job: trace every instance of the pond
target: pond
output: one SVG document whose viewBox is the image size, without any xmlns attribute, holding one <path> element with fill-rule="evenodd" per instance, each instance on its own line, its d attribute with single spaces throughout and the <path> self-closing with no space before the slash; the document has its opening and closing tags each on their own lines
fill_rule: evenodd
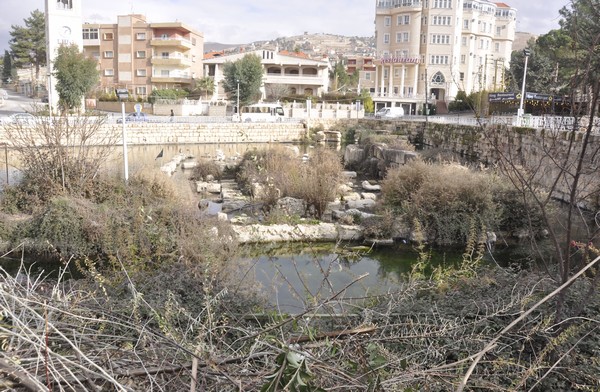
<svg viewBox="0 0 600 392">
<path fill-rule="evenodd" d="M 409 244 L 376 249 L 330 244 L 305 244 L 254 248 L 247 248 L 248 253 L 261 253 L 254 256 L 248 255 L 242 259 L 249 268 L 248 275 L 253 275 L 271 305 L 279 311 L 292 314 L 303 311 L 307 306 L 339 294 L 336 298 L 349 302 L 358 301 L 400 289 L 418 256 L 414 249 Z M 440 251 L 432 252 L 431 266 L 443 265 L 448 266 L 456 264 L 462 257 L 459 251 Z"/>
</svg>

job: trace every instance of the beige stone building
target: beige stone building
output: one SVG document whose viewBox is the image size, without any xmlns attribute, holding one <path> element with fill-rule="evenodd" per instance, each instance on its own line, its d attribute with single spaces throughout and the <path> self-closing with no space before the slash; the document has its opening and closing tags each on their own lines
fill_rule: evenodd
<svg viewBox="0 0 600 392">
<path fill-rule="evenodd" d="M 93 24 L 85 23 L 82 29 L 84 53 L 98 59 L 101 76 L 100 89 L 108 93 L 117 88 L 127 88 L 131 94 L 137 97 L 145 97 L 151 93 L 152 89 L 177 88 L 190 87 L 194 79 L 203 77 L 203 35 L 181 22 L 148 23 L 143 15 L 133 15 L 118 16 L 116 24 Z"/>
<path fill-rule="evenodd" d="M 277 101 L 279 95 L 312 95 L 318 97 L 329 90 L 329 73 L 330 65 L 328 59 L 313 59 L 302 53 L 266 49 L 249 52 L 245 52 L 228 55 L 209 53 L 205 55 L 204 63 L 205 67 L 205 75 L 213 78 L 215 87 L 211 101 L 226 100 L 226 94 L 223 87 L 224 73 L 224 67 L 227 62 L 234 62 L 241 59 L 248 54 L 254 54 L 260 58 L 263 69 L 263 74 L 261 90 L 261 100 Z"/>
<path fill-rule="evenodd" d="M 453 100 L 459 90 L 469 93 L 486 89 L 490 91 L 503 91 L 504 71 L 508 67 L 515 34 L 516 20 L 516 10 L 507 4 L 483 0 L 376 0 L 376 44 L 377 50 L 376 69 L 371 76 L 375 81 L 375 86 L 370 89 L 377 108 L 388 106 L 402 106 L 407 114 L 419 114 L 426 102 L 436 105 L 439 113 L 446 112 L 448 102 Z"/>
</svg>

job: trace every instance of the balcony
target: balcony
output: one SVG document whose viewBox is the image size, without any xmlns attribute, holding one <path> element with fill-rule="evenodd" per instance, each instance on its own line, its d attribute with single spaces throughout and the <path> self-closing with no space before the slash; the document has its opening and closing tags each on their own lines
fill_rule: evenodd
<svg viewBox="0 0 600 392">
<path fill-rule="evenodd" d="M 83 39 L 83 47 L 98 46 L 100 46 L 100 39 L 98 38 L 94 39 Z"/>
<path fill-rule="evenodd" d="M 193 80 L 192 79 L 192 78 L 177 77 L 163 76 L 152 76 L 151 78 L 151 82 L 154 83 L 164 83 L 185 84 L 191 84 Z"/>
<path fill-rule="evenodd" d="M 151 64 L 154 65 L 169 66 L 186 68 L 191 66 L 192 62 L 190 58 L 186 56 L 171 56 L 167 57 L 157 56 L 153 56 L 151 59 Z"/>
<path fill-rule="evenodd" d="M 191 41 L 181 36 L 177 35 L 166 37 L 153 37 L 151 41 L 151 46 L 162 47 L 175 47 L 179 49 L 188 50 L 192 48 L 193 46 Z"/>
<path fill-rule="evenodd" d="M 377 3 L 376 10 L 378 14 L 388 14 L 391 10 L 412 11 L 422 11 L 422 0 L 379 0 Z"/>
<path fill-rule="evenodd" d="M 309 75 L 289 74 L 271 73 L 267 73 L 263 79 L 264 83 L 273 84 L 279 84 L 312 85 L 319 86 L 323 85 L 323 77 L 319 75 Z"/>
</svg>

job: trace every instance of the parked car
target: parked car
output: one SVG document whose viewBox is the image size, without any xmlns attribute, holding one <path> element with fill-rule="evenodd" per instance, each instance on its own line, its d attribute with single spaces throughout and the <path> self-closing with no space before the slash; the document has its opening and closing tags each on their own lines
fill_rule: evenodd
<svg viewBox="0 0 600 392">
<path fill-rule="evenodd" d="M 376 112 L 375 117 L 378 118 L 396 118 L 401 117 L 404 115 L 404 111 L 402 107 L 385 107 Z"/>
<path fill-rule="evenodd" d="M 31 124 L 35 122 L 36 118 L 35 116 L 29 113 L 16 113 L 2 119 L 2 123 L 5 124 Z"/>
<path fill-rule="evenodd" d="M 126 123 L 127 122 L 146 122 L 148 121 L 148 117 L 145 113 L 141 112 L 132 112 L 134 113 L 129 113 L 125 118 Z M 120 116 L 117 120 L 117 123 L 122 123 L 122 119 Z"/>
</svg>

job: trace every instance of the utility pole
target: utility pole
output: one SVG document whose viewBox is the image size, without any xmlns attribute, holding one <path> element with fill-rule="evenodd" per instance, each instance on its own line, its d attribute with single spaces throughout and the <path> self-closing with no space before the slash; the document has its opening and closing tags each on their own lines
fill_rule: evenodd
<svg viewBox="0 0 600 392">
<path fill-rule="evenodd" d="M 526 79 L 527 72 L 528 58 L 530 54 L 530 50 L 524 48 L 523 53 L 525 57 L 524 69 L 522 85 L 520 103 L 520 105 L 517 113 L 518 121 L 519 126 L 522 126 L 522 121 L 524 113 L 524 109 L 523 108 L 525 95 Z"/>
</svg>

